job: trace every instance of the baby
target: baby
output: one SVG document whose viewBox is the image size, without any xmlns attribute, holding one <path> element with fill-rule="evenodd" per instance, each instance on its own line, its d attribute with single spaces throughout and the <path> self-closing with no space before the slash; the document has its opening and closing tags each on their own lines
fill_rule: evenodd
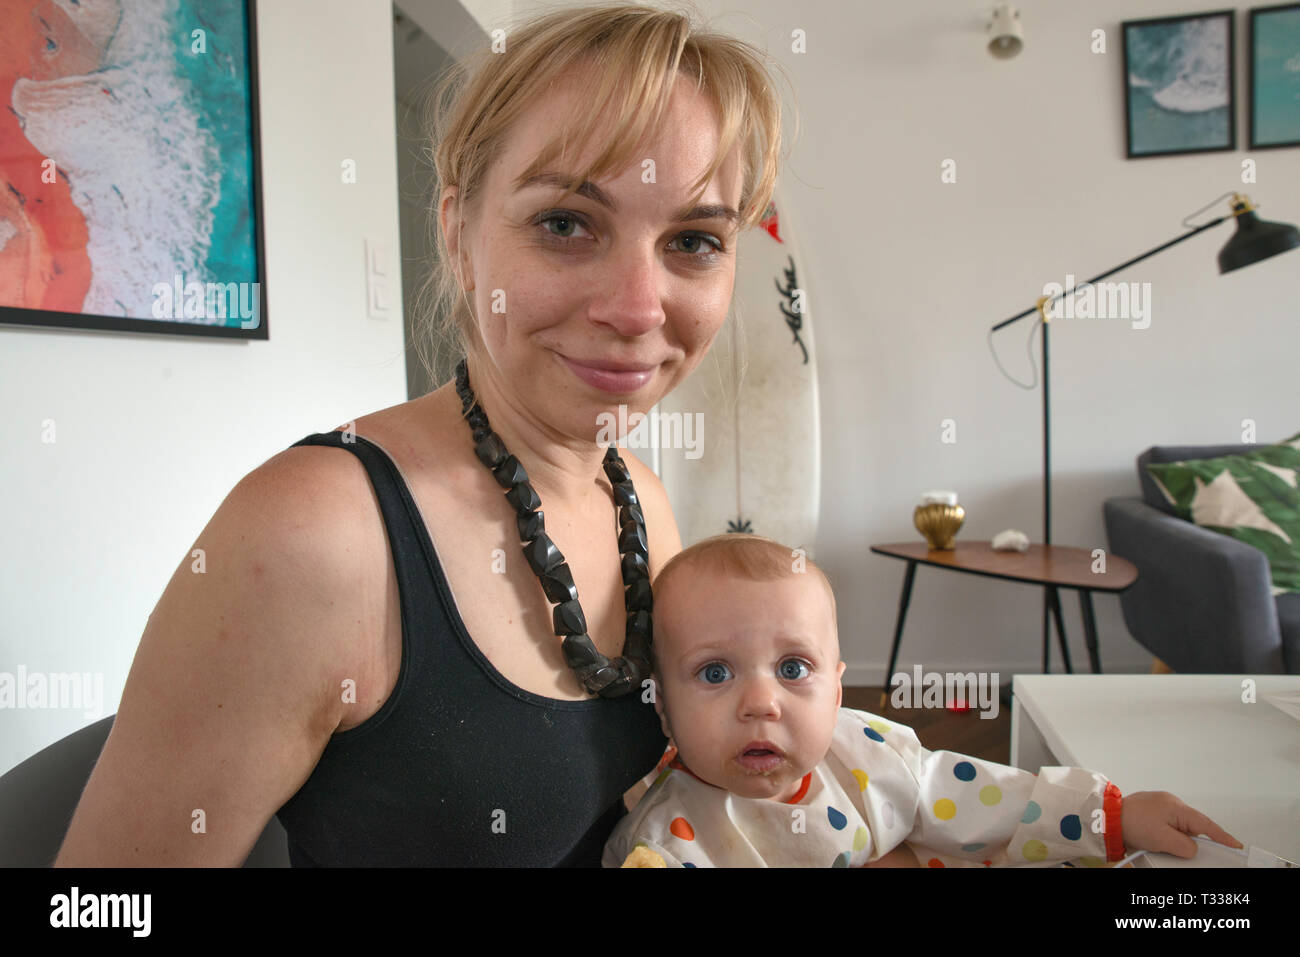
<svg viewBox="0 0 1300 957">
<path fill-rule="evenodd" d="M 1212 821 L 1166 792 L 1139 792 L 1126 797 L 1098 772 L 1052 766 L 1030 772 L 946 751 L 927 751 L 910 728 L 871 714 L 841 707 L 844 662 L 840 660 L 834 595 L 824 573 L 801 553 L 757 535 L 725 534 L 701 541 L 673 557 L 654 581 L 654 705 L 675 748 L 646 794 L 612 832 L 603 856 L 603 866 L 745 867 L 750 866 L 1002 866 L 1064 862 L 1099 867 L 1139 848 L 1192 857 L 1197 845 L 1188 835 L 1202 833 L 1231 847 L 1243 846 Z"/>
</svg>

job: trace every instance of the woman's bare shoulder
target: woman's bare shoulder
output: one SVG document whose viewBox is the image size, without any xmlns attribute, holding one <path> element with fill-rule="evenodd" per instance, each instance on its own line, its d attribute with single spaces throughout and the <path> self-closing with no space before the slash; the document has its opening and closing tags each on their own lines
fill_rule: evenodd
<svg viewBox="0 0 1300 957">
<path fill-rule="evenodd" d="M 243 861 L 269 819 L 307 779 L 332 734 L 348 716 L 339 692 L 342 681 L 355 680 L 358 688 L 376 687 L 387 634 L 386 548 L 383 525 L 366 503 L 369 482 L 357 458 L 336 448 L 300 447 L 284 450 L 247 474 L 231 491 L 178 565 L 141 637 L 110 737 L 83 795 L 58 861 L 83 866 L 142 864 L 161 866 L 236 865 Z M 203 794 L 205 811 L 222 824 L 211 841 L 195 842 L 188 829 L 167 824 L 194 794 Z"/>
<path fill-rule="evenodd" d="M 311 511 L 330 521 L 321 521 L 322 531 L 358 516 L 370 484 L 364 465 L 356 455 L 332 446 L 304 445 L 284 449 L 247 474 L 240 482 L 249 492 L 256 491 L 258 497 L 269 498 L 284 505 L 315 503 L 319 506 Z"/>
<path fill-rule="evenodd" d="M 283 494 L 313 496 L 320 494 L 352 501 L 365 501 L 373 488 L 364 464 L 355 453 L 335 446 L 304 445 L 290 447 L 279 452 L 250 474 Z M 353 419 L 328 431 L 342 433 L 344 443 L 354 442 L 359 437 L 375 443 L 405 471 L 409 469 L 424 475 L 437 471 L 439 456 L 430 453 L 437 444 L 435 430 L 430 427 L 430 395 Z"/>
</svg>

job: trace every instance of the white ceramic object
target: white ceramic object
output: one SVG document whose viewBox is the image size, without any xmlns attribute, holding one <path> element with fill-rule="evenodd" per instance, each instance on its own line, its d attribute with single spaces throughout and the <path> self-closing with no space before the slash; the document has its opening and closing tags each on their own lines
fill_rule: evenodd
<svg viewBox="0 0 1300 957">
<path fill-rule="evenodd" d="M 1010 529 L 1001 532 L 993 537 L 991 544 L 994 551 L 1012 551 L 1024 552 L 1028 550 L 1029 540 L 1026 534 L 1018 530 Z"/>
<path fill-rule="evenodd" d="M 950 506 L 956 506 L 958 503 L 958 494 L 954 491 L 948 491 L 937 490 L 927 492 L 922 495 L 919 503 L 920 505 L 933 504 L 940 504 Z"/>
</svg>

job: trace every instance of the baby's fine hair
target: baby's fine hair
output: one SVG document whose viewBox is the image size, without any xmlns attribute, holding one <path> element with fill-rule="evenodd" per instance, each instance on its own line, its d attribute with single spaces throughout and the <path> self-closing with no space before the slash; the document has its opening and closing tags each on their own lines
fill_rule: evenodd
<svg viewBox="0 0 1300 957">
<path fill-rule="evenodd" d="M 837 613 L 833 586 L 825 572 L 800 548 L 796 549 L 763 536 L 747 533 L 725 533 L 706 538 L 678 552 L 659 572 L 651 584 L 656 605 L 661 595 L 669 593 L 669 584 L 683 575 L 708 572 L 739 577 L 754 582 L 780 581 L 799 575 L 813 574 L 823 583 L 829 599 L 833 626 L 837 631 Z"/>
</svg>

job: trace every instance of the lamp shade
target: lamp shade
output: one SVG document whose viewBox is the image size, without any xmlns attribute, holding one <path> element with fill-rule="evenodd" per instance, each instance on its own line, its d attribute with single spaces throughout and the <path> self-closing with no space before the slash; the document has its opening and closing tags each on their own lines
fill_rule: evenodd
<svg viewBox="0 0 1300 957">
<path fill-rule="evenodd" d="M 1237 231 L 1217 255 L 1220 272 L 1225 273 L 1255 263 L 1292 248 L 1300 247 L 1300 232 L 1295 225 L 1261 220 L 1252 210 L 1237 214 Z"/>
</svg>

